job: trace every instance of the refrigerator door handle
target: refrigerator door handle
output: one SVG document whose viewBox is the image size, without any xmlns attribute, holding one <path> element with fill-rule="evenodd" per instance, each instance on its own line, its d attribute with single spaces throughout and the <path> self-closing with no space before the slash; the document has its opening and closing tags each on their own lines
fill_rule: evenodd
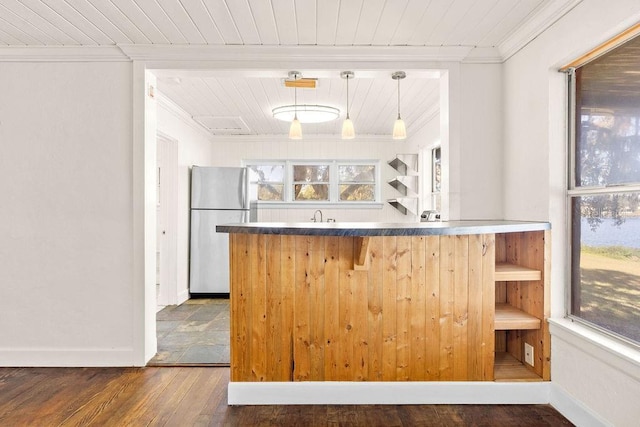
<svg viewBox="0 0 640 427">
<path fill-rule="evenodd" d="M 243 208 L 248 208 L 248 202 L 247 198 L 248 188 L 248 177 L 247 168 L 244 168 L 242 172 L 241 197 Z"/>
</svg>

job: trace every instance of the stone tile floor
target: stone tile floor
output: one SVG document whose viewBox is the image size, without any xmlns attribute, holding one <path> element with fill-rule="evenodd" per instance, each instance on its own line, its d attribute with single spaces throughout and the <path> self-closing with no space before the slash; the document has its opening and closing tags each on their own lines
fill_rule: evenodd
<svg viewBox="0 0 640 427">
<path fill-rule="evenodd" d="M 158 345 L 158 352 L 147 365 L 152 366 L 214 365 L 221 366 L 228 366 L 230 361 L 229 348 L 230 321 L 229 304 L 229 299 L 191 299 L 180 305 L 167 306 L 156 314 L 156 321 Z"/>
</svg>

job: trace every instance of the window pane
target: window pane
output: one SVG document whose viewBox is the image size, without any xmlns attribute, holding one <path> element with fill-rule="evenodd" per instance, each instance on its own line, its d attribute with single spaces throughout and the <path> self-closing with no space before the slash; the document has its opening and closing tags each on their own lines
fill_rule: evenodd
<svg viewBox="0 0 640 427">
<path fill-rule="evenodd" d="M 258 195 L 257 193 L 258 200 L 277 201 L 283 201 L 283 194 L 284 184 L 258 184 Z"/>
<path fill-rule="evenodd" d="M 252 165 L 248 166 L 250 173 L 250 181 L 253 182 L 284 182 L 284 165 L 279 164 L 277 165 Z"/>
<path fill-rule="evenodd" d="M 329 186 L 326 184 L 294 184 L 294 200 L 329 200 Z"/>
<path fill-rule="evenodd" d="M 343 184 L 339 186 L 340 188 L 340 201 L 375 201 L 375 185 L 371 184 Z"/>
<path fill-rule="evenodd" d="M 432 180 L 432 192 L 441 192 L 441 148 L 439 147 L 432 150 L 432 164 L 433 162 L 432 169 L 433 173 Z"/>
<path fill-rule="evenodd" d="M 339 165 L 339 181 L 360 182 L 371 182 L 375 181 L 375 165 Z"/>
<path fill-rule="evenodd" d="M 637 107 L 638 75 L 622 65 L 628 61 L 619 62 L 632 53 L 632 58 L 637 58 L 636 52 L 640 47 L 640 37 L 576 70 L 576 181 L 575 186 L 602 186 L 615 184 L 640 182 L 640 113 Z M 637 66 L 637 59 L 628 64 L 635 70 Z"/>
<path fill-rule="evenodd" d="M 575 197 L 572 201 L 572 313 L 590 322 L 636 341 L 640 341 L 640 193 L 628 193 Z"/>
<path fill-rule="evenodd" d="M 329 182 L 329 165 L 295 165 L 293 168 L 295 182 Z"/>
</svg>

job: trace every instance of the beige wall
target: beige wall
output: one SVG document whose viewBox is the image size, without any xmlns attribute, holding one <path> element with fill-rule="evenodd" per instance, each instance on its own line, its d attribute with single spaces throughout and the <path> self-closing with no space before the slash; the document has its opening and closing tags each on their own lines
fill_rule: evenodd
<svg viewBox="0 0 640 427">
<path fill-rule="evenodd" d="M 132 69 L 131 63 L 1 63 L 0 73 L 0 366 L 31 365 L 112 365 L 133 364 L 134 348 L 132 325 L 133 312 L 132 181 Z"/>
</svg>

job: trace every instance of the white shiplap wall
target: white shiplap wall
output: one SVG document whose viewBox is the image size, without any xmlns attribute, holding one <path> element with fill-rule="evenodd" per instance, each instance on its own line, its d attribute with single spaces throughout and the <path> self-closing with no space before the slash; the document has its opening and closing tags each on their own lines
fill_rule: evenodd
<svg viewBox="0 0 640 427">
<path fill-rule="evenodd" d="M 419 222 L 418 215 L 403 215 L 385 201 L 402 195 L 387 183 L 398 173 L 385 162 L 392 160 L 399 153 L 417 153 L 423 148 L 429 145 L 427 141 L 438 140 L 439 124 L 434 125 L 426 127 L 432 135 L 426 135 L 424 131 L 419 140 L 409 139 L 403 142 L 394 141 L 390 138 L 385 140 L 364 138 L 356 141 L 344 141 L 336 138 L 318 139 L 311 141 L 292 141 L 284 139 L 275 141 L 238 142 L 231 140 L 213 142 L 214 157 L 212 164 L 218 166 L 239 166 L 243 160 L 250 159 L 368 159 L 381 160 L 382 196 L 384 204 L 382 209 L 332 208 L 322 209 L 324 218 L 332 218 L 341 221 Z M 302 208 L 288 209 L 259 209 L 258 221 L 268 221 L 305 222 L 309 220 L 316 208 Z M 439 121 L 437 116 L 434 120 Z"/>
</svg>

